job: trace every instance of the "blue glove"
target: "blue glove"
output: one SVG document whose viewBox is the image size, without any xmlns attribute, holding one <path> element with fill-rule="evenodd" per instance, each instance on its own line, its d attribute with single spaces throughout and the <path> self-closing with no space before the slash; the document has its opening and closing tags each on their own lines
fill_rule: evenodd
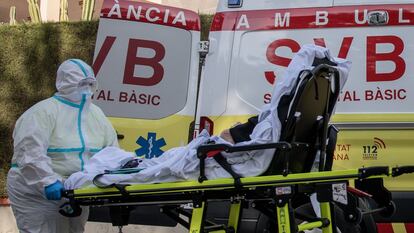
<svg viewBox="0 0 414 233">
<path fill-rule="evenodd" d="M 64 191 L 64 187 L 62 183 L 63 182 L 57 181 L 56 182 L 52 184 L 45 187 L 45 195 L 48 200 L 59 200 L 63 197 L 61 196 L 63 189 Z"/>
</svg>

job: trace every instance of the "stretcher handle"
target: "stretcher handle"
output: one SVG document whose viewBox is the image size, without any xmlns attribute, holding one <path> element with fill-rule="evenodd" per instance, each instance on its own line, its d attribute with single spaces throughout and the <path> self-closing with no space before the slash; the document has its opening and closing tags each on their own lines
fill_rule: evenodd
<svg viewBox="0 0 414 233">
<path fill-rule="evenodd" d="M 62 204 L 59 208 L 59 212 L 62 216 L 69 217 L 77 217 L 81 215 L 82 213 L 82 209 L 76 202 L 74 198 L 74 191 L 72 190 L 62 190 L 61 192 L 61 196 L 64 198 L 70 199 L 69 200 Z"/>
<path fill-rule="evenodd" d="M 360 168 L 359 171 L 359 179 L 364 179 L 373 176 L 389 176 L 389 167 L 387 166 L 377 166 L 375 167 Z"/>
<path fill-rule="evenodd" d="M 61 193 L 62 198 L 67 198 L 69 199 L 73 197 L 74 195 L 74 194 L 73 190 L 62 190 Z"/>
<path fill-rule="evenodd" d="M 395 177 L 405 174 L 409 173 L 413 173 L 414 171 L 414 166 L 404 166 L 400 167 L 396 167 L 392 168 L 392 176 Z"/>
</svg>

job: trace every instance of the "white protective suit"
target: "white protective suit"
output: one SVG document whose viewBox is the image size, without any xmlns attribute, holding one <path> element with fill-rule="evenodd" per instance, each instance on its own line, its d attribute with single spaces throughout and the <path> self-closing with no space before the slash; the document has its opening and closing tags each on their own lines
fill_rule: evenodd
<svg viewBox="0 0 414 233">
<path fill-rule="evenodd" d="M 137 167 L 145 169 L 136 174 L 111 175 L 105 175 L 99 179 L 100 183 L 108 185 L 115 183 L 125 184 L 138 183 L 159 183 L 186 180 L 197 180 L 199 173 L 199 160 L 196 154 L 197 147 L 209 140 L 213 140 L 217 143 L 229 143 L 221 138 L 216 136 L 210 137 L 206 131 L 204 131 L 187 146 L 183 147 L 174 148 L 167 151 L 160 157 L 151 159 L 143 159 L 141 164 Z M 341 88 L 345 83 L 347 78 L 351 63 L 343 59 L 336 58 L 332 58 L 328 49 L 313 45 L 305 45 L 294 57 L 287 69 L 284 76 L 277 80 L 270 104 L 264 106 L 259 115 L 259 121 L 250 136 L 251 140 L 249 141 L 237 143 L 238 146 L 255 144 L 270 143 L 279 141 L 281 124 L 278 118 L 277 108 L 280 98 L 291 91 L 295 84 L 295 80 L 298 78 L 300 71 L 307 69 L 312 69 L 312 65 L 315 58 L 328 58 L 338 64 L 341 82 Z M 134 157 L 133 153 L 126 152 L 116 148 L 107 148 L 94 156 L 84 172 L 79 172 L 72 175 L 65 183 L 65 189 L 76 189 L 90 184 L 95 175 L 102 173 L 106 170 L 110 170 L 119 169 L 124 162 Z M 272 159 L 274 153 L 274 149 L 261 150 L 232 153 L 222 153 L 236 173 L 244 177 L 253 176 L 257 176 L 266 171 Z M 212 158 L 206 158 L 206 175 L 208 179 L 232 177 Z"/>
<path fill-rule="evenodd" d="M 115 130 L 100 109 L 90 102 L 90 96 L 96 84 L 96 80 L 92 68 L 81 60 L 75 59 L 70 59 L 61 64 L 57 72 L 56 86 L 58 91 L 55 95 L 34 105 L 18 119 L 13 133 L 14 143 L 14 152 L 12 160 L 12 167 L 8 173 L 7 188 L 12 207 L 20 232 L 52 233 L 83 232 L 88 215 L 87 209 L 82 216 L 70 219 L 62 216 L 58 213 L 59 207 L 65 201 L 50 201 L 45 198 L 45 187 L 59 181 L 63 182 L 67 177 L 73 173 L 83 170 L 85 165 L 93 154 L 108 146 L 118 146 Z"/>
</svg>

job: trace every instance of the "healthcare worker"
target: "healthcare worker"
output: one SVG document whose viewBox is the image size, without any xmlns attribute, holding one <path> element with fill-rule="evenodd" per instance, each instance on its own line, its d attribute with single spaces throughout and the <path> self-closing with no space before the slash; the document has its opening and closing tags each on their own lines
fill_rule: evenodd
<svg viewBox="0 0 414 233">
<path fill-rule="evenodd" d="M 99 107 L 91 103 L 91 97 L 96 87 L 96 80 L 92 68 L 80 59 L 69 59 L 61 64 L 57 72 L 56 86 L 57 92 L 54 96 L 36 104 L 28 110 L 18 119 L 13 133 L 14 145 L 14 152 L 12 160 L 12 167 L 8 174 L 7 187 L 12 209 L 16 218 L 18 227 L 21 233 L 50 233 L 83 232 L 88 216 L 88 210 L 83 209 L 83 214 L 76 218 L 68 218 L 61 216 L 58 212 L 63 202 L 61 194 L 64 180 L 73 173 L 82 170 L 92 155 L 107 146 L 118 146 L 117 137 L 114 129 Z"/>
</svg>

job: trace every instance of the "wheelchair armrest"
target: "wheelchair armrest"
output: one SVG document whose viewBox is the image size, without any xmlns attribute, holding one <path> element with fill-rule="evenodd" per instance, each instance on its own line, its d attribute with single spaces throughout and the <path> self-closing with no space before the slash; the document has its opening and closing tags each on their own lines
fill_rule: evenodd
<svg viewBox="0 0 414 233">
<path fill-rule="evenodd" d="M 233 152 L 247 151 L 254 150 L 273 149 L 289 150 L 293 147 L 292 146 L 290 143 L 284 142 L 279 142 L 277 143 L 258 144 L 253 145 L 239 146 L 234 146 L 229 148 L 226 152 L 232 153 Z"/>
<path fill-rule="evenodd" d="M 197 148 L 197 154 L 198 158 L 203 159 L 204 159 L 207 157 L 213 157 L 214 155 L 219 153 L 223 151 L 228 151 L 228 149 L 232 146 L 230 146 L 226 144 L 205 144 L 207 145 L 202 145 Z"/>
<path fill-rule="evenodd" d="M 208 179 L 205 175 L 205 159 L 208 157 L 213 157 L 217 155 L 221 152 L 226 152 L 228 153 L 244 151 L 258 150 L 269 149 L 275 149 L 290 150 L 292 147 L 292 145 L 286 142 L 277 142 L 279 143 L 258 144 L 254 145 L 238 146 L 232 146 L 225 144 L 210 144 L 202 145 L 197 148 L 197 156 L 200 160 L 200 174 L 198 180 L 201 183 Z M 300 146 L 303 144 L 295 143 L 294 146 Z"/>
</svg>

